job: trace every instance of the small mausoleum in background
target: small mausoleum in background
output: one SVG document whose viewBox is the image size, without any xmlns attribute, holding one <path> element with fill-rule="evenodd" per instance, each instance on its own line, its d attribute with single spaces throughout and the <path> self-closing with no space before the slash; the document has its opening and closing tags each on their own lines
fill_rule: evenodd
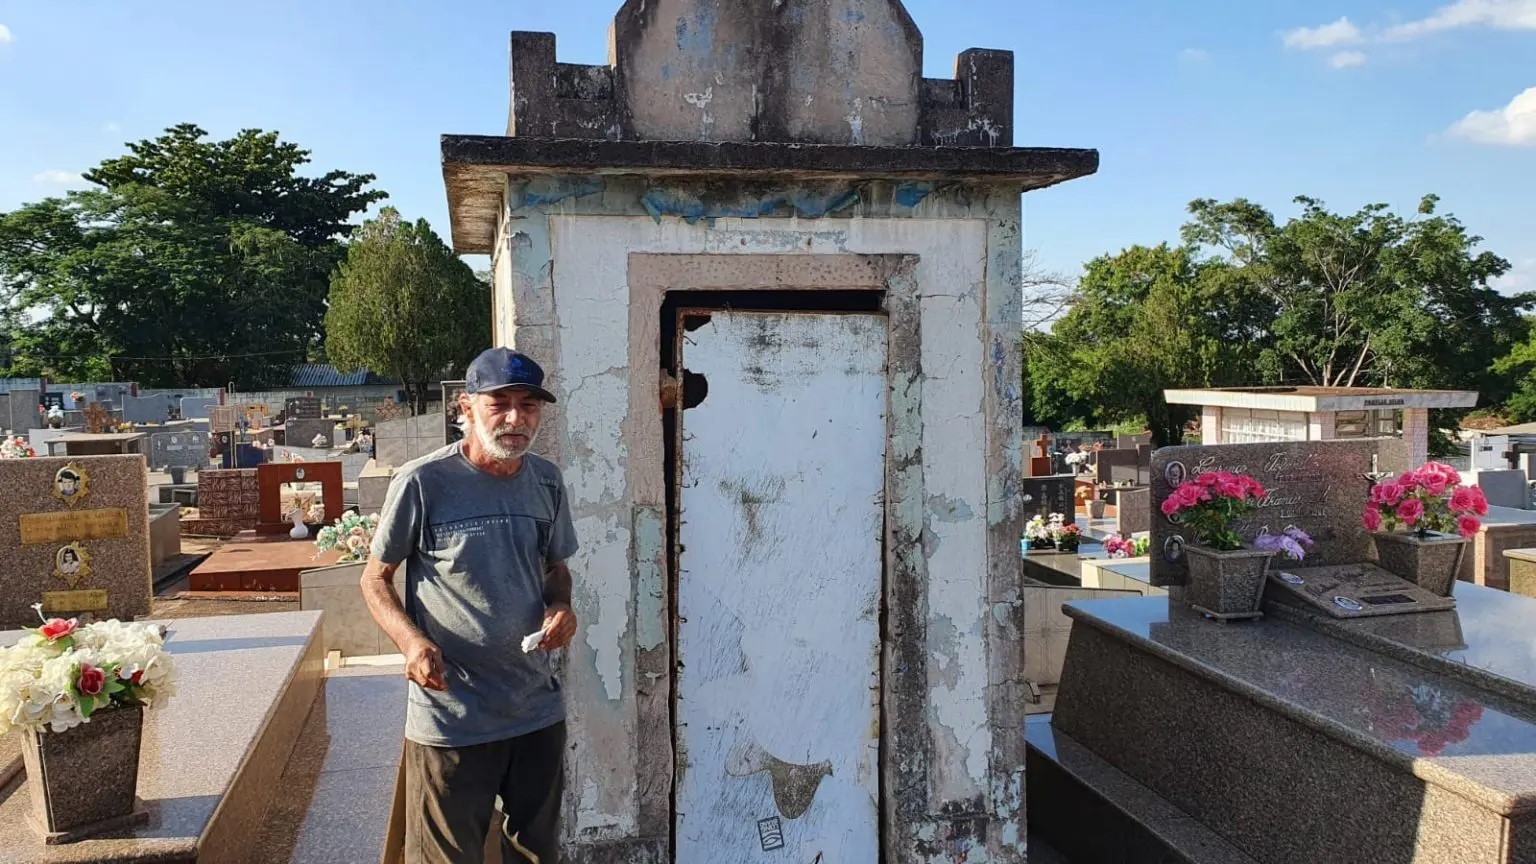
<svg viewBox="0 0 1536 864">
<path fill-rule="evenodd" d="M 1476 407 L 1477 391 L 1422 390 L 1378 388 L 1301 386 L 1166 390 L 1164 396 L 1169 405 L 1188 405 L 1201 407 L 1201 443 L 1220 444 L 1397 437 L 1406 440 L 1412 465 L 1428 461 L 1429 410 Z"/>
</svg>

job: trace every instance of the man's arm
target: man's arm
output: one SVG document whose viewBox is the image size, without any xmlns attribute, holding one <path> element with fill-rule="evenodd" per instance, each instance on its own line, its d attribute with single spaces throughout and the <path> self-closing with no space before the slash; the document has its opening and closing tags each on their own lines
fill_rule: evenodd
<svg viewBox="0 0 1536 864">
<path fill-rule="evenodd" d="M 440 651 L 414 624 L 406 614 L 393 586 L 393 578 L 400 565 L 384 563 L 376 558 L 371 558 L 366 565 L 360 581 L 362 594 L 372 616 L 384 632 L 397 646 L 406 659 L 406 671 L 408 678 L 424 688 L 435 690 L 447 690 L 445 670 Z"/>
<path fill-rule="evenodd" d="M 547 650 L 566 647 L 576 633 L 576 618 L 571 607 L 572 581 L 568 565 L 563 561 L 547 564 L 544 576 L 543 598 L 546 607 L 545 620 L 546 635 L 540 646 Z"/>
</svg>

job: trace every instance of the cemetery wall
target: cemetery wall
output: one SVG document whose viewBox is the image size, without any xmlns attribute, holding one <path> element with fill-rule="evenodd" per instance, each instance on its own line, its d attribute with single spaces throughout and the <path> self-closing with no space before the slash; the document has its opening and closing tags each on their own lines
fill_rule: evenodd
<svg viewBox="0 0 1536 864">
<path fill-rule="evenodd" d="M 926 532 L 918 566 L 928 575 L 918 614 L 922 656 L 936 658 L 912 699 L 929 702 L 926 731 L 932 750 L 921 755 L 932 802 L 982 802 L 999 833 L 1022 830 L 1022 779 L 993 769 L 1022 763 L 1022 724 L 1016 686 L 1023 677 L 1016 632 L 1021 454 L 1018 352 L 1020 238 L 1018 190 L 944 192 L 924 183 L 827 183 L 756 195 L 692 185 L 650 187 L 634 177 L 589 178 L 541 189 L 540 199 L 558 204 L 520 207 L 504 214 L 493 264 L 499 343 L 513 345 L 543 363 L 560 408 L 548 415 L 539 445 L 564 468 L 581 548 L 571 566 L 576 573 L 632 573 L 632 579 L 582 579 L 576 587 L 585 635 L 568 649 L 573 784 L 567 793 L 573 833 L 630 836 L 650 803 L 633 762 L 605 756 L 639 750 L 658 732 L 641 722 L 653 695 L 654 657 L 665 657 L 667 622 L 662 583 L 666 521 L 659 489 L 649 486 L 641 452 L 660 452 L 659 429 L 649 433 L 642 417 L 655 417 L 655 393 L 631 393 L 631 344 L 652 344 L 657 337 L 631 321 L 630 256 L 637 253 L 789 256 L 911 255 L 915 257 L 922 378 L 919 425 L 892 440 L 915 446 Z M 777 206 L 822 219 L 737 218 L 731 214 L 773 212 Z M 771 264 L 752 274 L 756 288 L 801 287 L 776 284 Z M 562 309 L 582 310 L 579 325 L 562 323 Z M 512 189 L 510 201 L 534 200 Z"/>
</svg>

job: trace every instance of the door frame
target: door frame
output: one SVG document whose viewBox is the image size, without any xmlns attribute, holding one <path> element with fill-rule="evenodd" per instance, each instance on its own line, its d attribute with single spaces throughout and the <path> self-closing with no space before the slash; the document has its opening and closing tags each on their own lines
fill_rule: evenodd
<svg viewBox="0 0 1536 864">
<path fill-rule="evenodd" d="M 899 823 L 924 820 L 930 816 L 928 768 L 932 746 L 927 724 L 928 684 L 926 637 L 928 575 L 922 541 L 925 513 L 922 433 L 921 313 L 916 272 L 919 256 L 902 254 L 788 255 L 631 253 L 628 257 L 630 403 L 622 433 L 629 449 L 626 478 L 634 508 L 634 608 L 642 636 L 637 667 L 637 776 L 640 792 L 637 828 L 642 836 L 674 837 L 673 792 L 675 775 L 673 711 L 675 562 L 667 558 L 665 537 L 676 519 L 666 511 L 667 502 L 661 398 L 660 318 L 668 291 L 882 291 L 888 327 L 881 661 L 879 814 L 882 860 Z M 650 615 L 664 624 L 660 633 L 645 633 Z M 818 312 L 809 302 L 804 312 Z"/>
</svg>

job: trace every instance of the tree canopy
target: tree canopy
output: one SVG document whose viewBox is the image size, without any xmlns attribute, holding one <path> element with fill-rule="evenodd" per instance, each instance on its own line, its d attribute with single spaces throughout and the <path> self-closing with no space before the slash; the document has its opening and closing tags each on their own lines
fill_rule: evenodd
<svg viewBox="0 0 1536 864">
<path fill-rule="evenodd" d="M 491 342 L 490 287 L 447 247 L 425 220 L 404 221 L 395 209 L 386 207 L 357 231 L 333 280 L 325 319 L 326 351 L 331 361 L 342 369 L 367 368 L 405 382 L 419 413 L 424 410 L 428 384 L 463 368 Z"/>
<path fill-rule="evenodd" d="M 1499 403 L 1520 387 L 1520 370 L 1536 365 L 1536 359 L 1500 361 L 1526 342 L 1531 327 L 1522 315 L 1536 297 L 1502 295 L 1491 282 L 1509 270 L 1509 262 L 1477 247 L 1482 242 L 1451 215 L 1437 215 L 1438 198 L 1427 196 L 1411 218 L 1400 217 L 1384 205 L 1370 205 L 1350 215 L 1331 212 L 1317 199 L 1300 197 L 1301 214 L 1283 223 L 1253 201 L 1194 200 L 1180 246 L 1136 247 L 1088 263 L 1072 309 L 1046 334 L 1026 334 L 1026 377 L 1036 421 L 1104 424 L 1139 419 L 1148 423 L 1159 443 L 1177 443 L 1186 414 L 1163 404 L 1162 391 L 1169 388 L 1277 384 L 1478 389 L 1486 402 Z M 1529 387 L 1532 407 L 1536 411 L 1536 387 Z M 1522 357 L 1536 358 L 1534 346 Z"/>
<path fill-rule="evenodd" d="M 370 188 L 374 175 L 332 171 L 315 178 L 298 175 L 310 153 L 268 131 L 246 130 L 227 140 L 213 141 L 196 125 L 181 124 L 155 139 L 128 144 L 129 153 L 106 161 L 83 175 L 93 188 L 35 202 L 0 216 L 0 290 L 12 315 L 36 322 L 10 333 L 11 374 L 95 380 L 135 380 L 147 386 L 273 386 L 320 344 L 330 274 L 345 254 L 341 240 L 352 218 L 386 194 Z"/>
</svg>

